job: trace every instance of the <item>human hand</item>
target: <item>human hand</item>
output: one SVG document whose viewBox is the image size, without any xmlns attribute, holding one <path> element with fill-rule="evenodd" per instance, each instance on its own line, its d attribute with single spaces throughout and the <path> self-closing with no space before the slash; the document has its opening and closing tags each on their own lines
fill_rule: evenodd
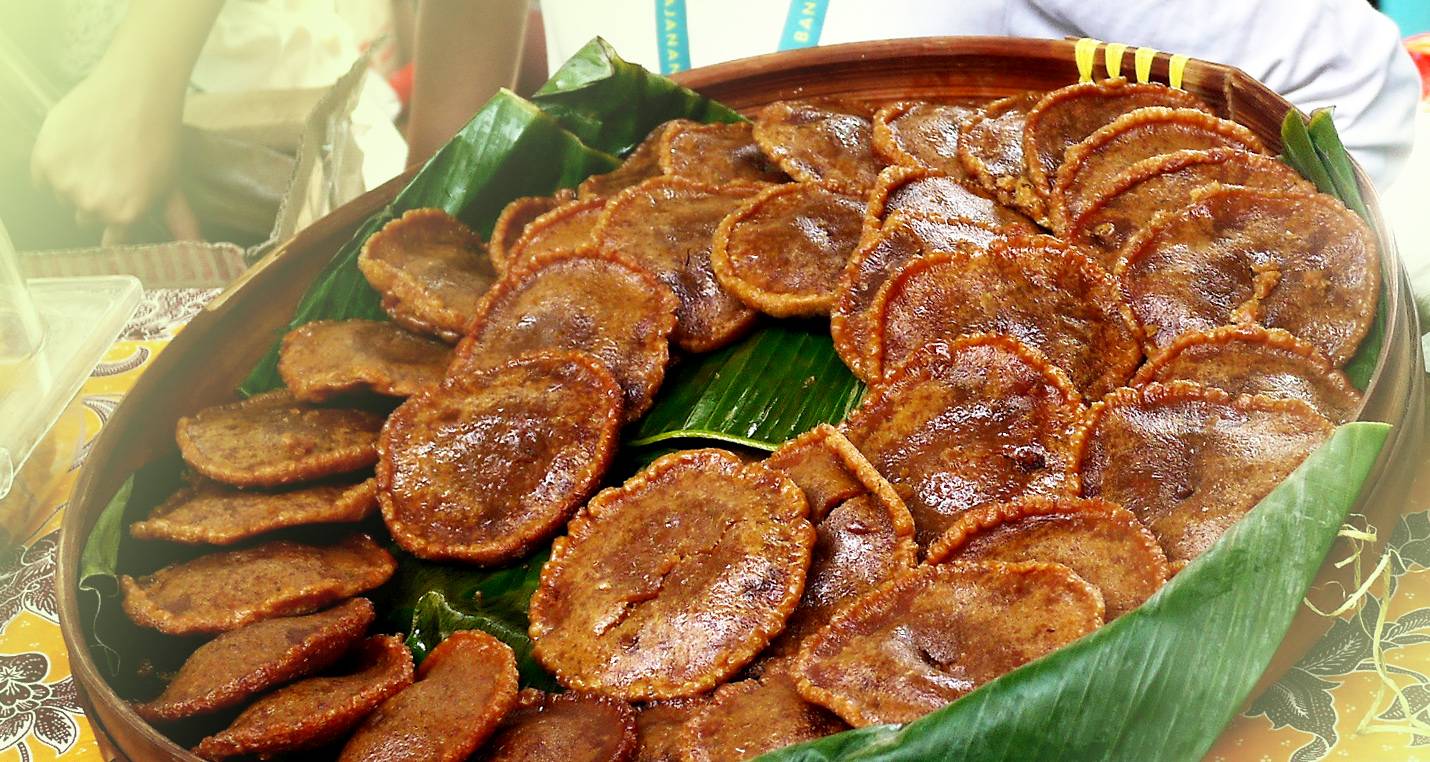
<svg viewBox="0 0 1430 762">
<path fill-rule="evenodd" d="M 107 59 L 51 109 L 41 128 L 31 155 L 31 173 L 37 185 L 47 186 L 76 210 L 76 222 L 88 226 L 104 226 L 104 245 L 124 242 L 129 227 L 153 211 L 160 211 L 174 238 L 198 238 L 197 223 L 175 184 L 184 92 L 147 81 L 141 67 Z"/>
</svg>

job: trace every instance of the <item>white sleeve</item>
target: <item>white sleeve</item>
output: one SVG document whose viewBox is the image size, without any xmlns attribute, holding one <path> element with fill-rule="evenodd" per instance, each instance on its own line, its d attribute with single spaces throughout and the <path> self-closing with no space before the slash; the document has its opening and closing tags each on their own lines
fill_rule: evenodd
<svg viewBox="0 0 1430 762">
<path fill-rule="evenodd" d="M 1420 92 L 1419 77 L 1392 21 L 1361 0 L 1124 0 L 1115 3 L 1080 0 L 1009 0 L 1005 22 L 1009 35 L 1042 37 L 1081 36 L 1145 46 L 1236 66 L 1268 85 L 1305 111 L 1324 106 L 1336 106 L 1335 122 L 1348 149 L 1381 188 L 1389 184 L 1410 153 L 1414 134 L 1414 115 Z"/>
</svg>

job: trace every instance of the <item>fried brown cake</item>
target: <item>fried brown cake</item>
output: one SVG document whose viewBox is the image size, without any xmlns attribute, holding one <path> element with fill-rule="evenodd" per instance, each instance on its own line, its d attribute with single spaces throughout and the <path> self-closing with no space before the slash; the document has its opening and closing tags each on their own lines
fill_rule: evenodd
<svg viewBox="0 0 1430 762">
<path fill-rule="evenodd" d="M 787 182 L 789 177 L 765 157 L 754 140 L 752 126 L 749 122 L 703 124 L 678 119 L 662 132 L 658 156 L 660 169 L 664 174 L 683 177 L 700 182 L 718 184 L 735 182 L 776 183 Z"/>
<path fill-rule="evenodd" d="M 887 280 L 910 262 L 932 252 L 953 250 L 965 246 L 985 248 L 1000 236 L 999 231 L 986 223 L 956 218 L 933 218 L 905 216 L 902 212 L 893 212 L 876 233 L 864 238 L 849 259 L 836 286 L 836 300 L 831 315 L 831 336 L 839 356 L 855 375 L 867 382 L 877 380 L 870 352 L 874 328 L 871 312 L 877 295 Z"/>
<path fill-rule="evenodd" d="M 1037 232 L 1038 228 L 1028 217 L 987 197 L 967 180 L 929 169 L 899 166 L 883 169 L 869 195 L 864 230 L 866 235 L 877 230 L 890 215 L 899 212 L 909 216 L 933 219 L 961 219 L 983 223 L 994 228 L 1007 228 L 1016 232 Z"/>
<path fill-rule="evenodd" d="M 1028 177 L 1039 194 L 1048 194 L 1069 149 L 1126 113 L 1148 107 L 1162 107 L 1210 112 L 1201 101 L 1189 93 L 1157 84 L 1130 83 L 1123 77 L 1067 86 L 1047 93 L 1029 112 L 1023 138 L 1023 147 Z"/>
<path fill-rule="evenodd" d="M 570 523 L 567 536 L 557 538 L 529 608 L 535 657 L 567 687 L 637 700 L 691 696 L 710 689 L 739 671 L 780 631 L 800 598 L 815 536 L 802 492 L 789 478 L 759 463 L 745 463 L 732 453 L 705 448 L 662 457 L 621 486 L 601 491 Z"/>
<path fill-rule="evenodd" d="M 763 108 L 754 120 L 753 135 L 762 152 L 792 178 L 798 181 L 819 183 L 837 192 L 853 195 L 864 195 L 872 185 L 884 162 L 874 153 L 872 128 L 872 110 L 861 104 L 832 99 L 812 101 L 778 101 Z"/>
<path fill-rule="evenodd" d="M 323 484 L 278 493 L 236 490 L 205 480 L 194 486 L 182 488 L 152 510 L 148 517 L 129 526 L 130 535 L 138 539 L 197 544 L 229 545 L 280 529 L 316 524 L 357 522 L 368 516 L 377 505 L 375 480 L 369 479 L 359 483 Z"/>
<path fill-rule="evenodd" d="M 652 273 L 673 290 L 680 301 L 677 327 L 673 339 L 678 346 L 692 352 L 710 351 L 737 339 L 751 327 L 757 314 L 719 284 L 711 266 L 714 231 L 726 216 L 760 189 L 756 185 L 734 185 L 712 186 L 676 177 L 658 177 L 625 190 L 609 203 L 594 234 L 599 249 L 616 252 Z"/>
<path fill-rule="evenodd" d="M 901 166 L 927 169 L 946 174 L 957 179 L 967 179 L 967 172 L 958 158 L 957 152 L 960 130 L 963 124 L 979 111 L 980 104 L 972 102 L 950 103 L 935 103 L 920 101 L 904 101 L 886 105 L 877 110 L 873 117 L 873 143 L 876 153 L 888 163 Z"/>
<path fill-rule="evenodd" d="M 824 708 L 806 701 L 798 692 L 785 662 L 764 670 L 760 677 L 724 684 L 714 692 L 713 699 L 695 714 L 682 728 L 683 754 L 678 758 L 686 762 L 741 762 L 780 748 L 837 733 L 849 728 L 844 722 Z"/>
<path fill-rule="evenodd" d="M 287 333 L 282 340 L 277 369 L 289 391 L 300 401 L 319 403 L 341 394 L 364 390 L 387 396 L 406 397 L 441 380 L 452 357 L 451 349 L 443 343 L 411 333 L 392 323 L 366 320 L 318 321 L 305 324 Z"/>
<path fill-rule="evenodd" d="M 909 262 L 883 285 L 870 310 L 872 328 L 868 353 L 873 377 L 886 377 L 924 344 L 946 337 L 985 332 L 1003 332 L 1017 337 L 1067 373 L 1077 388 L 1092 399 L 1124 384 L 1136 369 L 1142 357 L 1136 327 L 1112 277 L 1079 250 L 1045 235 L 996 240 L 983 252 L 965 246 Z"/>
<path fill-rule="evenodd" d="M 1259 139 L 1248 129 L 1234 122 L 1217 118 L 1200 110 L 1153 107 L 1141 109 L 1122 115 L 1068 150 L 1064 161 L 1059 167 L 1049 199 L 1049 214 L 1053 230 L 1061 232 L 1066 231 L 1069 221 L 1081 215 L 1100 195 L 1115 184 L 1120 173 L 1140 161 L 1179 150 L 1206 150 L 1218 148 L 1232 148 L 1252 152 L 1264 151 Z"/>
<path fill-rule="evenodd" d="M 815 183 L 789 183 L 770 187 L 742 204 L 722 221 L 714 233 L 712 268 L 720 284 L 749 306 L 776 317 L 827 315 L 833 304 L 835 284 L 860 239 L 866 208 L 862 198 L 837 194 Z"/>
<path fill-rule="evenodd" d="M 1196 192 L 1180 210 L 1159 215 L 1125 247 L 1117 272 L 1123 294 L 1144 331 L 1147 355 L 1154 356 L 1185 332 L 1211 329 L 1230 323 L 1253 323 L 1282 328 L 1320 349 L 1337 367 L 1350 360 L 1374 319 L 1381 278 L 1375 239 L 1362 220 L 1331 196 L 1213 185 Z"/>
<path fill-rule="evenodd" d="M 639 744 L 634 758 L 635 762 L 681 762 L 686 743 L 683 737 L 683 725 L 710 701 L 708 697 L 700 696 L 650 702 L 637 707 L 636 725 Z"/>
<path fill-rule="evenodd" d="M 175 720 L 236 706 L 257 693 L 327 667 L 335 662 L 361 638 L 375 617 L 373 606 L 367 599 L 356 598 L 317 614 L 277 618 L 257 622 L 223 634 L 201 646 L 190 655 L 159 697 L 149 702 L 132 705 L 137 714 L 150 721 Z"/>
<path fill-rule="evenodd" d="M 1075 491 L 1077 482 L 1069 480 L 1068 468 L 1072 460 L 1071 428 L 1080 420 L 1084 410 L 1078 394 L 1065 374 L 1016 339 L 1002 335 L 976 335 L 927 345 L 884 382 L 873 387 L 863 403 L 842 423 L 841 430 L 896 490 L 914 518 L 917 540 L 922 548 L 937 539 L 963 511 L 988 503 L 1005 501 L 1022 494 L 1058 494 Z"/>
<path fill-rule="evenodd" d="M 409 211 L 387 224 L 364 243 L 358 261 L 359 268 L 372 287 L 383 295 L 382 306 L 394 320 L 408 329 L 453 342 L 460 337 L 481 296 L 496 279 L 496 272 L 479 237 L 463 223 L 440 209 L 419 209 Z"/>
<path fill-rule="evenodd" d="M 179 420 L 176 431 L 177 444 L 185 462 L 199 474 L 219 482 L 242 487 L 274 487 L 352 472 L 372 465 L 376 459 L 376 437 L 384 419 L 378 414 L 362 410 L 316 407 L 300 404 L 286 389 L 259 394 L 242 401 L 210 407 Z"/>
<path fill-rule="evenodd" d="M 500 366 L 455 376 L 442 386 L 416 395 L 392 412 L 379 443 L 378 496 L 385 522 L 396 543 L 420 558 L 494 564 L 519 557 L 558 530 L 598 484 L 612 456 L 621 422 L 621 390 L 610 373 L 596 358 L 578 352 L 527 355 Z"/>
<path fill-rule="evenodd" d="M 1046 562 L 1062 564 L 1099 590 L 1105 605 L 1105 617 L 1108 622 L 1137 607 L 1160 588 L 1170 575 L 1166 556 L 1154 536 L 1130 511 L 1106 500 L 1069 497 L 1026 496 L 1009 502 L 981 507 L 965 512 L 929 550 L 927 563 L 964 562 Z"/>
<path fill-rule="evenodd" d="M 969 176 L 988 193 L 1005 205 L 1018 209 L 1037 221 L 1044 217 L 1044 204 L 1028 178 L 1024 154 L 1024 129 L 1029 112 L 1043 97 L 1043 92 L 1029 92 L 993 101 L 962 124 L 957 150 L 960 162 Z"/>
<path fill-rule="evenodd" d="M 822 518 L 839 503 L 877 489 L 886 482 L 838 430 L 827 424 L 820 425 L 786 442 L 765 460 L 766 465 L 789 476 L 806 496 L 812 521 Z"/>
<path fill-rule="evenodd" d="M 661 142 L 664 129 L 687 120 L 673 120 L 658 125 L 646 136 L 616 169 L 610 172 L 589 177 L 578 186 L 578 197 L 583 199 L 593 197 L 612 197 L 624 190 L 662 173 L 659 163 Z"/>
<path fill-rule="evenodd" d="M 520 238 L 507 250 L 504 270 L 509 271 L 521 266 L 532 258 L 544 253 L 563 251 L 572 251 L 587 248 L 593 243 L 593 232 L 608 202 L 602 198 L 584 198 L 563 204 L 537 218 L 527 225 Z"/>
<path fill-rule="evenodd" d="M 1088 199 L 1082 212 L 1068 220 L 1063 233 L 1064 239 L 1087 248 L 1108 271 L 1114 269 L 1121 247 L 1160 212 L 1175 212 L 1186 203 L 1194 190 L 1212 182 L 1263 189 L 1314 192 L 1316 188 L 1278 158 L 1235 148 L 1223 147 L 1203 150 L 1179 150 L 1141 160 L 1117 173 L 1103 189 Z"/>
<path fill-rule="evenodd" d="M 395 559 L 366 535 L 357 534 L 325 546 L 306 545 L 284 540 L 202 556 L 136 579 L 126 574 L 120 577 L 124 611 L 137 624 L 171 635 L 183 635 L 226 632 L 263 619 L 313 612 L 384 584 L 396 569 Z"/>
<path fill-rule="evenodd" d="M 1086 635 L 1103 623 L 1103 603 L 1096 589 L 1063 565 L 1044 563 L 989 563 L 923 566 L 866 594 L 805 642 L 793 666 L 800 695 L 830 709 L 853 726 L 911 722 L 1011 670 Z"/>
<path fill-rule="evenodd" d="M 830 425 L 821 425 L 784 445 L 766 460 L 766 464 L 789 475 L 805 494 L 817 536 L 802 598 L 785 629 L 764 653 L 765 657 L 794 653 L 803 638 L 826 623 L 838 608 L 859 595 L 915 565 L 918 555 L 912 517 L 895 490 L 840 432 Z"/>
<path fill-rule="evenodd" d="M 422 662 L 417 671 L 418 680 L 381 704 L 371 713 L 348 741 L 339 758 L 341 762 L 457 762 L 467 759 L 495 730 L 499 722 L 516 704 L 518 684 L 515 656 L 508 646 L 481 630 L 463 630 L 446 637 Z"/>
<path fill-rule="evenodd" d="M 583 351 L 604 363 L 622 389 L 625 420 L 634 421 L 647 411 L 663 379 L 669 359 L 669 337 L 675 327 L 679 303 L 672 290 L 648 272 L 612 253 L 587 251 L 542 253 L 521 263 L 486 294 L 448 374 L 458 377 L 533 352 L 559 350 Z"/>
<path fill-rule="evenodd" d="M 1162 353 L 1140 369 L 1128 386 L 1182 379 L 1222 389 L 1232 394 L 1258 394 L 1275 398 L 1300 399 L 1335 424 L 1353 420 L 1362 398 L 1344 372 L 1332 366 L 1324 354 L 1309 344 L 1280 329 L 1245 324 L 1187 333 L 1178 338 Z"/>
<path fill-rule="evenodd" d="M 1274 488 L 1332 433 L 1332 425 L 1303 401 L 1233 395 L 1183 380 L 1118 390 L 1090 408 L 1075 438 L 1073 472 L 1080 476 L 1082 496 L 1104 498 L 1128 508 L 1152 530 L 1172 563 L 1194 560 Z"/>
<path fill-rule="evenodd" d="M 509 259 L 508 253 L 520 238 L 527 226 L 542 215 L 574 199 L 574 193 L 564 189 L 554 195 L 521 197 L 513 200 L 504 207 L 494 224 L 488 246 L 490 260 L 498 273 L 505 273 Z"/>
<path fill-rule="evenodd" d="M 476 762 L 626 762 L 633 759 L 638 744 L 635 712 L 624 701 L 592 693 L 572 692 L 550 695 L 532 688 L 521 691 L 517 706 L 507 714 L 486 744 L 472 759 Z"/>
<path fill-rule="evenodd" d="M 356 670 L 345 674 L 311 678 L 299 681 L 260 699 L 246 709 L 225 729 L 202 740 L 194 750 L 198 756 L 211 760 L 252 755 L 259 757 L 302 751 L 326 745 L 341 738 L 386 700 L 413 683 L 412 655 L 399 637 L 387 635 L 370 637 L 358 649 Z"/>
</svg>

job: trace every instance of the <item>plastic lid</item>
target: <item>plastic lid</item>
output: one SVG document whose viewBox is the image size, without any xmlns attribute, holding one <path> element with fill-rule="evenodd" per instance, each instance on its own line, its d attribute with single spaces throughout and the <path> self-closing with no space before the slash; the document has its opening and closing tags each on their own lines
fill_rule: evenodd
<svg viewBox="0 0 1430 762">
<path fill-rule="evenodd" d="M 142 291 L 139 280 L 131 276 L 107 276 L 99 277 L 34 279 L 27 281 L 29 295 L 44 331 L 37 348 L 21 356 L 0 351 L 0 499 L 9 494 L 14 477 L 36 446 L 50 430 L 123 329 L 138 304 Z"/>
</svg>

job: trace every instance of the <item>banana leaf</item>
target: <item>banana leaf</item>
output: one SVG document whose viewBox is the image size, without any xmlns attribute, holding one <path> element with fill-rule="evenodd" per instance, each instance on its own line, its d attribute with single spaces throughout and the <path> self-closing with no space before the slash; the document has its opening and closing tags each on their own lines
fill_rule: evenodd
<svg viewBox="0 0 1430 762">
<path fill-rule="evenodd" d="M 1313 111 L 1308 127 L 1309 136 L 1318 157 L 1330 176 L 1337 195 L 1347 206 L 1369 222 L 1369 212 L 1359 191 L 1359 187 L 1349 155 L 1343 145 L 1333 121 L 1333 108 L 1326 107 Z"/>
<path fill-rule="evenodd" d="M 1288 111 L 1282 122 L 1281 134 L 1283 145 L 1283 160 L 1297 170 L 1308 180 L 1315 184 L 1318 190 L 1324 193 L 1336 195 L 1336 188 L 1327 169 L 1322 163 L 1313 144 L 1305 121 L 1297 110 L 1292 109 Z"/>
<path fill-rule="evenodd" d="M 767 326 L 748 338 L 722 350 L 688 360 L 672 370 L 652 409 L 643 417 L 627 443 L 634 447 L 684 439 L 707 440 L 772 451 L 782 442 L 821 423 L 839 423 L 860 398 L 864 388 L 837 356 L 826 325 L 787 321 Z"/>
<path fill-rule="evenodd" d="M 1371 471 L 1390 427 L 1379 423 L 1351 423 L 1342 427 L 1211 549 L 1177 575 L 1141 607 L 1068 646 L 989 683 L 948 706 L 904 727 L 875 725 L 764 755 L 765 762 L 798 762 L 928 760 L 1199 760 L 1241 705 L 1278 648 L 1304 596 Z"/>
<path fill-rule="evenodd" d="M 533 94 L 532 100 L 590 147 L 618 155 L 625 155 L 647 136 L 656 125 L 677 117 L 702 122 L 732 122 L 744 120 L 739 114 L 721 104 L 677 85 L 669 79 L 655 76 L 640 66 L 622 60 L 605 40 L 598 37 L 592 40 L 557 70 L 550 80 Z"/>
<path fill-rule="evenodd" d="M 486 235 L 505 204 L 519 196 L 549 194 L 560 188 L 573 187 L 588 175 L 613 169 L 618 161 L 608 154 L 588 148 L 544 112 L 509 91 L 501 91 L 448 143 L 440 149 L 382 212 L 365 222 L 323 271 L 305 295 L 285 331 L 316 319 L 387 319 L 376 294 L 357 269 L 357 258 L 364 241 L 384 224 L 412 208 L 440 207 Z M 274 346 L 239 388 L 244 395 L 252 395 L 282 386 L 276 370 L 278 349 L 276 336 Z"/>
<path fill-rule="evenodd" d="M 530 598 L 538 583 L 540 571 L 549 554 L 543 551 L 519 563 L 501 570 L 477 572 L 456 565 L 425 562 L 399 552 L 399 570 L 394 580 L 375 596 L 389 630 L 408 632 L 406 643 L 418 664 L 443 640 L 457 630 L 480 629 L 498 638 L 511 647 L 516 655 L 522 685 L 547 690 L 559 689 L 554 679 L 533 659 L 527 612 Z"/>
<path fill-rule="evenodd" d="M 1283 160 L 1316 185 L 1319 190 L 1334 196 L 1370 224 L 1372 220 L 1360 194 L 1351 159 L 1340 139 L 1332 118 L 1332 109 L 1322 108 L 1314 112 L 1309 123 L 1294 109 L 1288 111 L 1282 122 Z M 1370 329 L 1344 370 L 1354 386 L 1363 391 L 1367 388 L 1384 342 L 1386 290 L 1392 274 L 1386 274 L 1382 281 L 1382 288 L 1377 313 Z"/>
</svg>

